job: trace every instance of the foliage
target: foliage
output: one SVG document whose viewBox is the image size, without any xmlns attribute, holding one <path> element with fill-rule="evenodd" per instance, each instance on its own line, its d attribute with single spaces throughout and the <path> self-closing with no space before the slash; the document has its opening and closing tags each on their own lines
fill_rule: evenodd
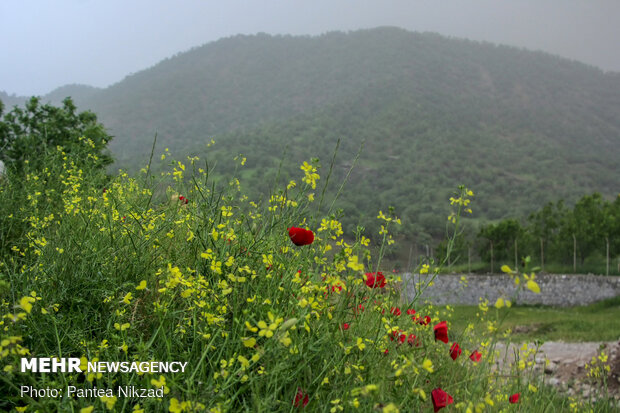
<svg viewBox="0 0 620 413">
<path fill-rule="evenodd" d="M 211 168 L 197 158 L 170 162 L 160 181 L 154 179 L 149 165 L 137 178 L 121 173 L 103 189 L 87 180 L 76 165 L 81 162 L 95 162 L 59 148 L 46 160 L 49 170 L 27 173 L 22 187 L 10 179 L 0 183 L 1 214 L 20 191 L 25 197 L 5 220 L 28 223 L 28 231 L 18 244 L 0 254 L 2 334 L 1 408 L 47 411 L 131 411 L 292 411 L 370 411 L 395 412 L 432 408 L 431 393 L 439 387 L 452 397 L 456 409 L 508 409 L 510 395 L 520 393 L 519 406 L 528 411 L 539 411 L 542 405 L 566 411 L 570 403 L 532 378 L 529 360 L 536 346 L 526 346 L 508 375 L 494 373 L 494 342 L 503 334 L 499 320 L 487 315 L 458 330 L 451 321 L 451 311 L 412 301 L 403 302 L 400 294 L 403 281 L 396 275 L 380 275 L 382 255 L 370 255 L 367 238 L 359 230 L 351 243 L 345 240 L 341 224 L 334 216 L 317 213 L 319 183 L 329 180 L 313 161 L 302 166 L 301 177 L 272 189 L 270 198 L 256 202 L 243 193 L 238 177 L 216 184 L 211 181 Z M 25 357 L 82 357 L 82 362 L 187 361 L 185 372 L 160 374 L 81 373 L 47 374 L 20 372 L 19 359 Z M 162 391 L 164 395 L 146 398 L 108 396 L 21 398 L 19 393 L 22 382 L 37 388 L 115 389 L 120 385 Z M 378 212 L 384 244 L 389 241 L 392 228 L 400 222 L 394 215 Z M 291 227 L 314 231 L 298 247 L 290 240 Z M 434 325 L 444 325 L 450 343 L 437 342 L 432 331 Z M 431 283 L 439 270 L 430 262 L 420 269 Z M 41 209 L 41 194 L 58 194 L 58 201 Z M 467 191 L 461 191 L 454 200 L 461 207 L 468 199 Z M 479 362 L 467 357 L 475 350 L 482 354 Z M 154 190 L 160 184 L 167 190 L 159 197 Z M 463 355 L 450 350 L 457 341 Z M 576 402 L 574 410 L 589 407 L 583 402 Z"/>
<path fill-rule="evenodd" d="M 75 158 L 79 165 L 87 165 L 91 168 L 103 170 L 106 166 L 112 163 L 112 158 L 107 152 L 107 144 L 111 138 L 106 132 L 102 124 L 98 123 L 96 115 L 91 112 L 76 113 L 76 107 L 70 98 L 66 98 L 60 108 L 49 104 L 40 105 L 40 98 L 32 97 L 26 104 L 24 108 L 14 107 L 12 111 L 3 115 L 3 105 L 0 101 L 0 158 L 8 168 L 21 175 L 25 169 L 25 165 L 29 164 L 31 169 L 42 169 L 46 165 L 43 161 L 50 150 L 55 150 L 59 145 L 67 152 L 79 152 Z"/>
<path fill-rule="evenodd" d="M 364 146 L 344 192 L 334 206 L 343 210 L 342 226 L 351 234 L 359 224 L 375 235 L 379 229 L 374 218 L 376 204 L 392 205 L 403 219 L 403 249 L 412 244 L 435 244 L 444 237 L 446 202 L 455 182 L 463 182 L 480 194 L 475 220 L 498 220 L 509 217 L 524 217 L 549 202 L 564 199 L 571 204 L 586 193 L 598 191 L 607 199 L 616 195 L 620 174 L 616 161 L 620 158 L 620 107 L 618 75 L 539 52 L 388 28 L 342 33 L 334 32 L 314 37 L 254 35 L 229 37 L 179 54 L 101 91 L 77 86 L 62 88 L 43 98 L 55 100 L 71 94 L 80 108 L 93 110 L 116 136 L 110 146 L 121 166 L 134 170 L 147 161 L 145 151 L 156 132 L 160 143 L 180 155 L 207 155 L 216 162 L 241 154 L 248 157 L 243 179 L 252 198 L 266 194 L 277 176 L 293 177 L 309 152 L 326 161 L 340 138 L 341 144 L 334 168 L 335 183 L 346 175 L 360 147 Z M 214 173 L 229 177 L 233 168 L 221 161 Z M 333 199 L 339 187 L 329 186 L 326 196 Z M 218 145 L 205 149 L 213 137 Z"/>
<path fill-rule="evenodd" d="M 514 219 L 508 219 L 482 227 L 478 234 L 480 256 L 484 261 L 490 262 L 490 243 L 492 241 L 496 260 L 510 261 L 514 255 L 514 240 L 518 239 L 519 251 L 519 260 L 522 256 L 531 255 L 541 264 L 541 244 L 545 264 L 573 264 L 574 253 L 582 267 L 587 260 L 596 258 L 603 261 L 607 253 L 607 245 L 609 245 L 609 257 L 615 260 L 620 254 L 620 195 L 612 202 L 605 199 L 598 192 L 580 198 L 572 208 L 566 207 L 563 200 L 547 204 L 539 210 L 531 213 L 525 225 Z"/>
<path fill-rule="evenodd" d="M 536 341 L 534 340 L 577 342 L 608 342 L 617 340 L 620 329 L 620 297 L 585 306 L 567 307 L 527 306 L 514 306 L 507 308 L 496 309 L 499 317 L 504 319 L 504 327 L 512 329 L 512 340 L 517 341 Z M 455 306 L 453 323 L 464 328 L 480 310 L 477 306 Z"/>
</svg>

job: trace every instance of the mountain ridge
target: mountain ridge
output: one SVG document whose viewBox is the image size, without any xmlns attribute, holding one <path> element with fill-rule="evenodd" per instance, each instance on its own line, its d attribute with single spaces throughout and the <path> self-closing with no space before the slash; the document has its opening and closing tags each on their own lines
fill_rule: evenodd
<svg viewBox="0 0 620 413">
<path fill-rule="evenodd" d="M 110 146 L 122 166 L 141 164 L 156 132 L 159 144 L 179 155 L 204 152 L 204 144 L 215 138 L 219 144 L 209 150 L 220 159 L 229 159 L 241 152 L 248 155 L 250 186 L 264 189 L 260 176 L 276 167 L 283 148 L 289 147 L 283 175 L 293 178 L 300 162 L 318 154 L 325 163 L 340 137 L 339 170 L 351 162 L 363 141 L 366 149 L 360 158 L 359 171 L 353 174 L 350 192 L 338 204 L 371 227 L 370 216 L 389 202 L 416 224 L 405 231 L 430 233 L 429 227 L 442 227 L 446 199 L 457 184 L 466 183 L 480 194 L 479 218 L 492 219 L 527 214 L 548 201 L 563 198 L 570 201 L 595 190 L 611 198 L 618 190 L 620 149 L 620 75 L 542 52 L 391 28 L 380 28 L 348 32 L 332 32 L 317 36 L 235 35 L 176 55 L 102 90 L 91 90 L 75 100 L 80 109 L 92 109 L 115 137 Z M 376 208 L 361 198 L 370 192 L 378 200 Z M 230 172 L 222 161 L 222 173 Z"/>
</svg>

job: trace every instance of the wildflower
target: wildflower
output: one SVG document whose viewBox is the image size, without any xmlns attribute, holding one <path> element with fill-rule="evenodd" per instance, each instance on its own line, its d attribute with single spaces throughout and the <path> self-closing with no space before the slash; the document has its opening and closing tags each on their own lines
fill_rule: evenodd
<svg viewBox="0 0 620 413">
<path fill-rule="evenodd" d="M 397 406 L 393 403 L 390 403 L 382 408 L 382 413 L 399 413 L 399 410 Z"/>
<path fill-rule="evenodd" d="M 298 388 L 294 399 L 292 403 L 296 408 L 305 408 L 309 401 L 309 396 L 300 388 Z"/>
<path fill-rule="evenodd" d="M 347 323 L 343 323 L 342 328 L 344 330 L 348 330 L 350 327 L 351 326 Z"/>
<path fill-rule="evenodd" d="M 253 348 L 256 344 L 256 339 L 252 337 L 248 338 L 246 338 L 242 339 L 243 345 L 246 347 Z"/>
<path fill-rule="evenodd" d="M 437 388 L 431 391 L 431 395 L 434 409 L 434 413 L 445 407 L 449 404 L 453 404 L 453 397 L 448 394 L 440 388 Z"/>
<path fill-rule="evenodd" d="M 188 204 L 188 199 L 181 195 L 178 197 L 179 201 L 181 201 L 182 204 Z"/>
<path fill-rule="evenodd" d="M 410 334 L 407 340 L 407 342 L 410 346 L 414 346 L 419 347 L 420 345 L 419 339 L 414 334 Z"/>
<path fill-rule="evenodd" d="M 390 341 L 394 341 L 395 337 L 399 343 L 403 343 L 405 342 L 407 338 L 406 334 L 403 334 L 402 330 L 398 331 L 394 331 L 392 332 L 392 336 L 388 337 L 390 338 Z"/>
<path fill-rule="evenodd" d="M 435 340 L 439 340 L 445 342 L 443 343 L 447 343 L 449 342 L 448 335 L 448 330 L 446 321 L 443 321 L 434 326 L 434 330 Z"/>
<path fill-rule="evenodd" d="M 428 359 L 425 359 L 422 364 L 422 368 L 423 368 L 429 372 L 429 373 L 433 373 L 434 371 L 432 361 Z"/>
<path fill-rule="evenodd" d="M 477 362 L 479 362 L 481 359 L 481 353 L 479 353 L 476 349 L 469 357 L 472 361 Z"/>
<path fill-rule="evenodd" d="M 385 276 L 381 272 L 373 273 L 366 273 L 366 279 L 365 284 L 370 288 L 384 288 L 386 284 Z"/>
<path fill-rule="evenodd" d="M 520 393 L 515 393 L 509 397 L 509 402 L 513 404 L 517 403 L 519 399 L 520 395 Z"/>
<path fill-rule="evenodd" d="M 390 311 L 393 315 L 398 316 L 402 315 L 401 314 L 401 310 L 397 307 L 392 307 Z"/>
<path fill-rule="evenodd" d="M 287 229 L 291 240 L 294 244 L 298 246 L 309 245 L 313 243 L 314 239 L 314 235 L 312 231 L 297 227 L 291 227 Z"/>
<path fill-rule="evenodd" d="M 414 315 L 416 312 L 416 310 L 414 309 L 407 309 L 406 312 L 407 315 Z"/>
<path fill-rule="evenodd" d="M 417 322 L 421 325 L 428 325 L 431 321 L 431 319 L 429 315 L 422 317 L 412 317 L 413 322 Z"/>
<path fill-rule="evenodd" d="M 28 313 L 30 313 L 32 309 L 33 305 L 32 305 L 36 300 L 35 298 L 27 296 L 25 296 L 20 299 L 20 302 L 19 306 Z"/>
<path fill-rule="evenodd" d="M 527 280 L 526 287 L 533 292 L 537 294 L 541 292 L 539 285 L 534 281 L 535 277 L 535 273 L 532 273 L 531 276 L 526 275 L 528 274 L 523 274 L 524 278 Z"/>
<path fill-rule="evenodd" d="M 450 349 L 450 354 L 451 358 L 455 361 L 462 352 L 462 351 L 458 343 L 454 342 Z"/>
</svg>

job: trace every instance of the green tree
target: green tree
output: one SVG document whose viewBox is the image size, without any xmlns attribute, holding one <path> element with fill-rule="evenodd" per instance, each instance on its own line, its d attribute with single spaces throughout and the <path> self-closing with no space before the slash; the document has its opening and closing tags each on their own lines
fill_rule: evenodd
<svg viewBox="0 0 620 413">
<path fill-rule="evenodd" d="M 584 260 L 595 252 L 603 253 L 605 244 L 605 238 L 609 236 L 609 228 L 606 224 L 605 213 L 605 206 L 606 202 L 598 192 L 591 195 L 586 195 L 579 200 L 574 207 L 573 214 L 575 234 L 577 241 L 577 253 L 582 265 Z"/>
<path fill-rule="evenodd" d="M 18 174 L 23 172 L 25 164 L 29 164 L 30 168 L 36 170 L 40 168 L 47 153 L 58 146 L 62 146 L 66 153 L 83 154 L 84 158 L 76 157 L 92 168 L 103 170 L 106 166 L 112 163 L 112 158 L 107 149 L 107 144 L 111 138 L 107 133 L 103 125 L 97 122 L 97 118 L 95 114 L 89 111 L 77 113 L 76 107 L 70 98 L 66 98 L 61 107 L 40 103 L 40 98 L 32 97 L 26 104 L 24 108 L 14 107 L 12 111 L 4 114 L 4 106 L 0 101 L 0 158 L 5 164 L 7 168 Z"/>
<path fill-rule="evenodd" d="M 482 227 L 478 234 L 478 238 L 484 241 L 479 245 L 479 254 L 482 259 L 488 262 L 492 259 L 496 262 L 502 261 L 505 262 L 513 260 L 515 253 L 515 240 L 520 241 L 523 237 L 524 231 L 519 221 L 512 219 L 506 219 L 496 224 L 490 224 Z"/>
</svg>

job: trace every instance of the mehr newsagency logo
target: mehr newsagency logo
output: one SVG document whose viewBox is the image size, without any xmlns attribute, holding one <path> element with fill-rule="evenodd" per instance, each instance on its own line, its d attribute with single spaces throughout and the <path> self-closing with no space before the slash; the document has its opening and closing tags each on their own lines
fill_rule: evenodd
<svg viewBox="0 0 620 413">
<path fill-rule="evenodd" d="M 173 373 L 185 372 L 188 362 L 132 361 L 116 361 L 112 362 L 102 361 L 89 361 L 84 358 L 66 358 L 47 357 L 43 358 L 21 358 L 21 372 L 44 373 Z M 148 388 L 139 388 L 135 386 L 119 386 L 116 390 L 118 397 L 164 397 L 164 385 L 158 389 Z M 80 389 L 75 386 L 68 386 L 65 390 L 68 397 L 112 397 L 115 393 L 112 389 L 96 388 L 98 387 Z M 21 397 L 62 397 L 65 391 L 49 387 L 37 389 L 31 386 L 21 386 L 20 391 Z"/>
</svg>

